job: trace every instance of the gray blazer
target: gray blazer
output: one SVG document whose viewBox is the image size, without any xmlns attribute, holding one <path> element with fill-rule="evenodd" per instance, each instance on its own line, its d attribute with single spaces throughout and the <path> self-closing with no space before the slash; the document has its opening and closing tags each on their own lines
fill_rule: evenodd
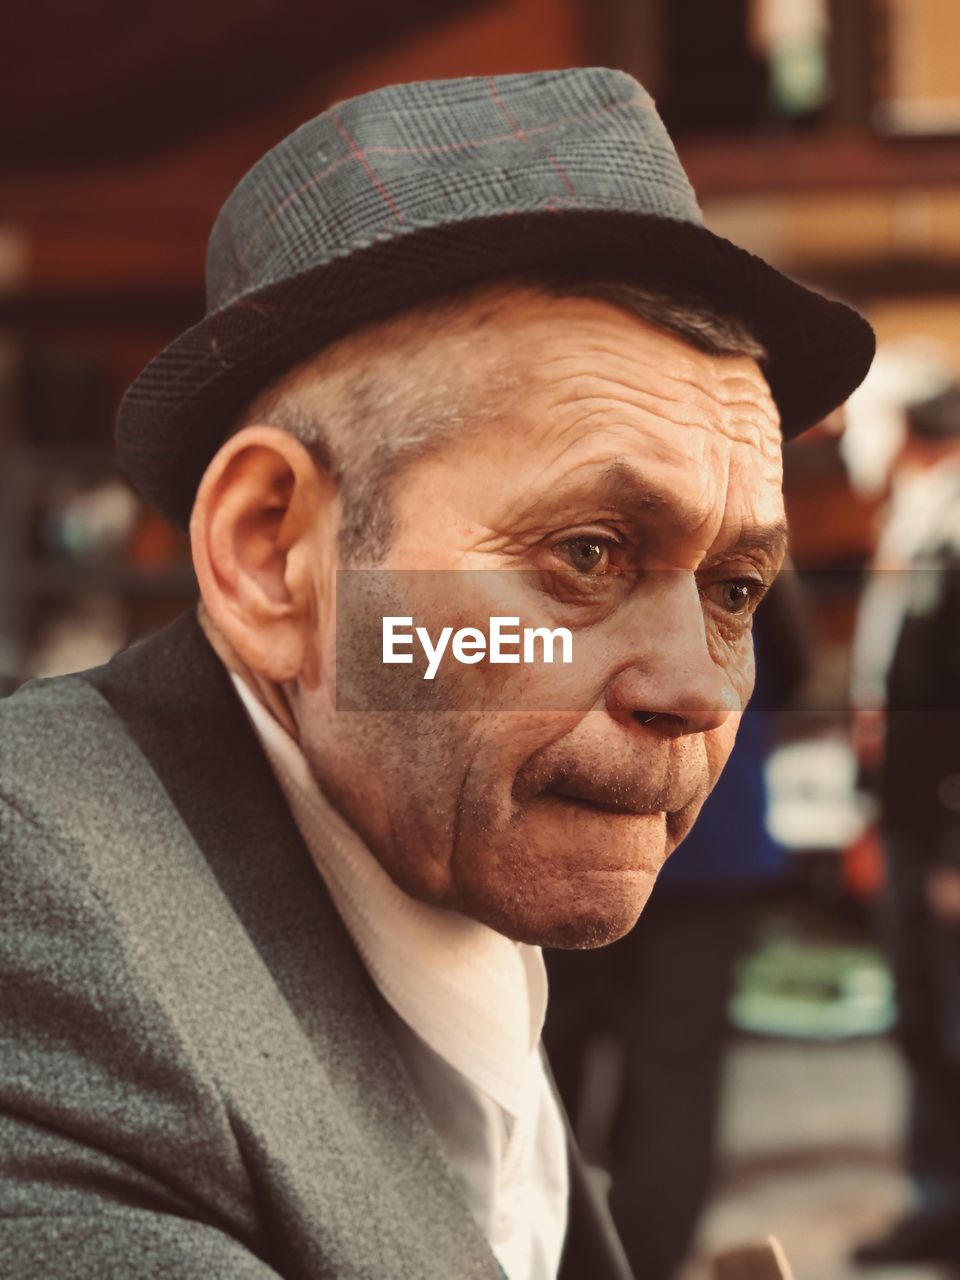
<svg viewBox="0 0 960 1280">
<path fill-rule="evenodd" d="M 128 1277 L 320 1280 L 500 1280 L 501 1271 L 458 1191 L 380 1017 L 378 996 L 346 935 L 221 664 L 191 613 L 97 671 L 27 685 L 0 707 L 0 1275 L 34 1280 Z M 629 1271 L 603 1206 L 591 1194 L 571 1142 L 571 1222 L 562 1273 L 566 1280 L 629 1280 Z"/>
</svg>

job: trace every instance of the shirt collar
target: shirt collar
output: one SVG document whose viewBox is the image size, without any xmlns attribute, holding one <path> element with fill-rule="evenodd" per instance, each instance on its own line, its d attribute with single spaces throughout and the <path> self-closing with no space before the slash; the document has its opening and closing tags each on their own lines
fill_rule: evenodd
<svg viewBox="0 0 960 1280">
<path fill-rule="evenodd" d="M 326 799 L 298 745 L 238 675 L 230 675 L 269 760 L 309 850 L 350 935 L 376 985 L 391 1007 L 432 1049 L 515 1119 L 522 1109 L 530 1059 L 537 1051 L 546 1010 L 547 982 L 541 949 L 512 941 L 487 926 L 451 911 L 418 901 L 397 886 L 357 834 Z"/>
</svg>

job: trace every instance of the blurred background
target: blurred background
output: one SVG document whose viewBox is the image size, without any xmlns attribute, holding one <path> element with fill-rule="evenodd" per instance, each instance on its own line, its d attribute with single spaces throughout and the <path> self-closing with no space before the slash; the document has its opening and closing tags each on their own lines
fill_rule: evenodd
<svg viewBox="0 0 960 1280">
<path fill-rule="evenodd" d="M 683 1205 L 661 1261 L 636 1266 L 642 1276 L 705 1276 L 705 1257 L 743 1238 L 778 1232 L 800 1278 L 836 1280 L 853 1273 L 849 1248 L 890 1225 L 916 1191 L 903 1166 L 912 1076 L 891 1040 L 897 1001 L 882 929 L 890 883 L 871 694 L 859 695 L 852 656 L 856 620 L 890 510 L 913 405 L 934 401 L 960 372 L 960 12 L 957 0 L 404 0 L 355 0 L 345 7 L 289 0 L 174 0 L 153 9 L 106 0 L 5 6 L 0 74 L 0 687 L 96 664 L 188 606 L 195 593 L 185 540 L 139 502 L 111 463 L 111 426 L 120 394 L 152 354 L 202 314 L 205 238 L 226 193 L 268 146 L 334 101 L 391 81 L 602 63 L 633 72 L 655 96 L 712 227 L 800 278 L 859 306 L 876 327 L 881 349 L 872 377 L 847 408 L 787 448 L 785 481 L 794 570 L 758 655 L 765 690 L 744 762 L 696 848 L 684 849 L 639 941 L 616 960 L 619 1006 L 598 1018 L 592 992 L 611 977 L 554 967 L 553 1055 L 588 1156 L 617 1181 L 617 1143 L 644 1141 L 663 1176 L 641 1193 L 648 1170 L 623 1173 L 626 1200 Z M 657 1138 L 647 1111 L 666 1076 L 683 1080 L 701 1104 L 678 1174 L 671 1173 L 672 1119 Z M 906 1264 L 881 1273 L 923 1280 L 943 1272 Z M 645 1018 L 674 1039 L 629 1041 Z M 624 1116 L 629 1079 L 644 1097 Z"/>
</svg>

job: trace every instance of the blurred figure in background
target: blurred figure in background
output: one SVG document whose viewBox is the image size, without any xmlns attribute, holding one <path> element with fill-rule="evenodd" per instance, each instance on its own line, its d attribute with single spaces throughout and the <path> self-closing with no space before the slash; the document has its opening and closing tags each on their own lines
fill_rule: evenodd
<svg viewBox="0 0 960 1280">
<path fill-rule="evenodd" d="M 784 570 L 757 612 L 754 629 L 758 671 L 754 698 L 742 720 L 736 746 L 695 827 L 667 863 L 639 924 L 624 939 L 600 951 L 548 953 L 551 990 L 545 1037 L 557 1083 L 569 1113 L 593 1132 L 597 1120 L 586 1113 L 603 1107 L 589 1076 L 600 1059 L 590 1049 L 605 1041 L 617 1046 L 618 1090 L 603 1139 L 588 1131 L 580 1134 L 586 1154 L 605 1161 L 611 1174 L 610 1204 L 634 1273 L 646 1280 L 665 1280 L 674 1275 L 690 1246 L 713 1172 L 722 1061 L 728 1030 L 727 1008 L 736 964 L 745 944 L 758 891 L 774 882 L 784 870 L 784 853 L 766 829 L 767 792 L 763 773 L 772 738 L 772 708 L 790 701 L 807 674 L 810 651 L 795 573 Z"/>
<path fill-rule="evenodd" d="M 888 876 L 884 918 L 897 990 L 898 1010 L 897 1037 L 909 1071 L 910 1111 L 905 1155 L 917 1195 L 917 1206 L 879 1238 L 858 1245 L 853 1257 L 863 1265 L 960 1260 L 960 384 L 955 383 L 907 409 L 904 443 L 895 463 L 891 501 L 876 553 L 875 570 L 859 609 L 854 649 L 854 736 L 865 782 L 876 789 Z"/>
</svg>

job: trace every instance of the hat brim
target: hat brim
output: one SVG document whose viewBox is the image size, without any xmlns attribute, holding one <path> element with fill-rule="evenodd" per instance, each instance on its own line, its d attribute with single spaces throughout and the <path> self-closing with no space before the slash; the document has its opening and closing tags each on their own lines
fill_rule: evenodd
<svg viewBox="0 0 960 1280">
<path fill-rule="evenodd" d="M 780 414 L 783 437 L 789 439 L 818 421 L 844 401 L 865 377 L 875 351 L 874 331 L 856 310 L 805 288 L 749 252 L 693 223 L 596 208 L 501 215 L 403 231 L 241 296 L 185 332 L 160 353 L 130 386 L 119 411 L 116 435 L 119 463 L 144 498 L 176 525 L 186 529 L 198 486 L 208 463 L 246 402 L 270 381 L 317 350 L 356 329 L 441 295 L 497 279 L 550 273 L 634 281 L 650 288 L 694 295 L 746 323 L 769 355 L 761 366 Z"/>
</svg>

